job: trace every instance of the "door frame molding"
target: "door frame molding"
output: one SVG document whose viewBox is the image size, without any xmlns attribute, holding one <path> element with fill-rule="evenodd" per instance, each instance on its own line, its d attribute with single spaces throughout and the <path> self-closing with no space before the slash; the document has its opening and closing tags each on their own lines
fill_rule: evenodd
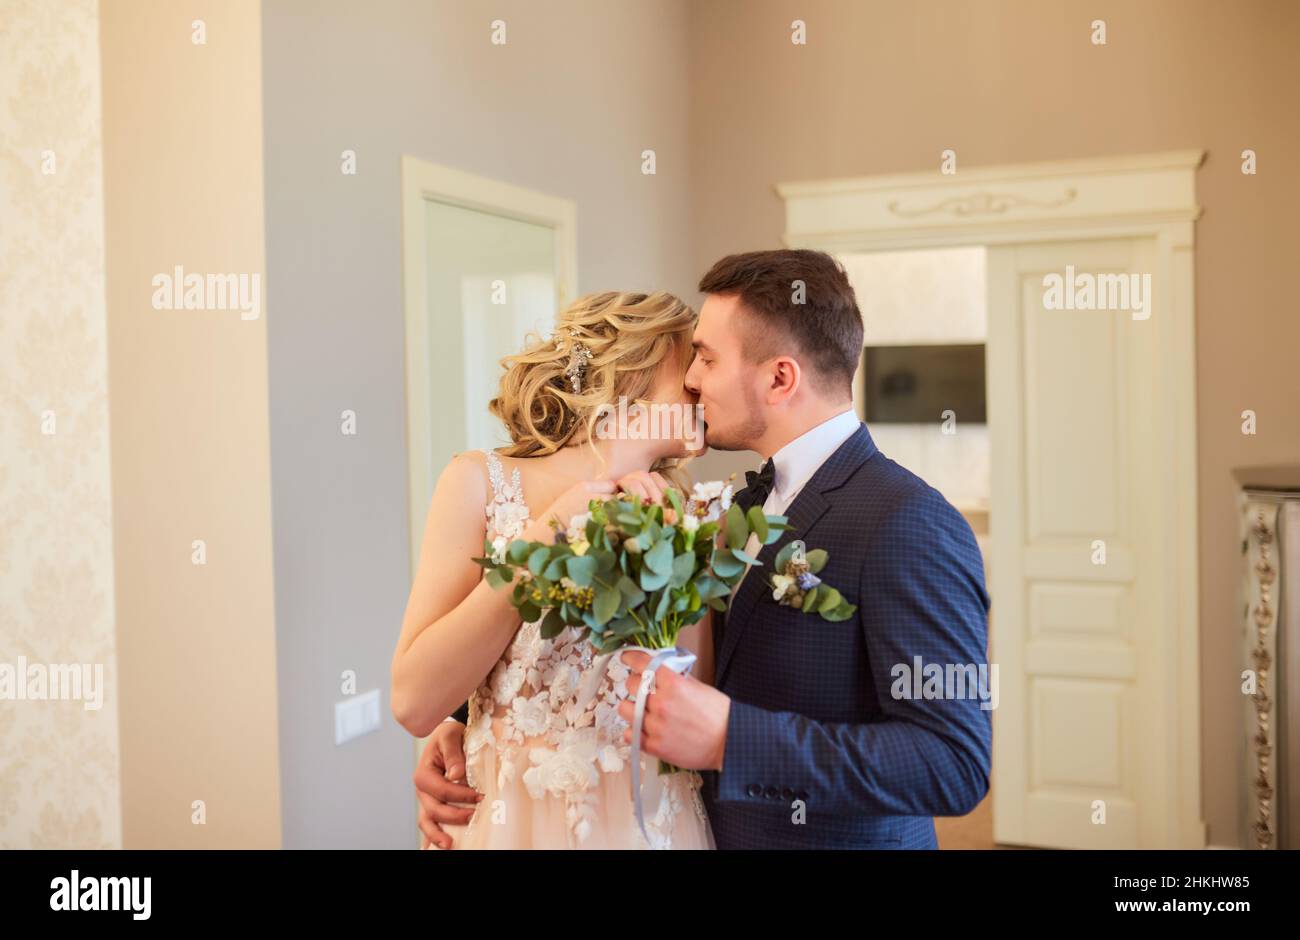
<svg viewBox="0 0 1300 940">
<path fill-rule="evenodd" d="M 427 304 L 425 205 L 431 201 L 463 207 L 552 228 L 555 232 L 557 310 L 562 310 L 571 301 L 577 282 L 576 204 L 572 201 L 419 159 L 408 154 L 401 157 L 402 254 L 408 466 L 410 573 L 413 580 L 419 560 L 426 511 L 432 497 L 436 470 L 447 461 L 436 459 L 429 402 L 431 378 L 423 358 L 429 347 Z"/>
<path fill-rule="evenodd" d="M 1157 573 L 1176 613 L 1161 639 L 1166 648 L 1177 652 L 1171 689 L 1177 701 L 1162 703 L 1176 730 L 1170 741 L 1171 775 L 1179 792 L 1170 795 L 1166 831 L 1174 833 L 1177 848 L 1202 848 L 1207 844 L 1201 790 L 1198 527 L 1194 273 L 1194 223 L 1202 211 L 1195 197 L 1195 175 L 1205 156 L 1201 149 L 966 169 L 946 175 L 939 171 L 779 184 L 774 189 L 785 205 L 784 245 L 836 252 L 867 252 L 982 245 L 986 246 L 1113 238 L 1154 238 L 1154 273 L 1164 296 L 1153 298 L 1153 314 L 1165 318 L 1171 340 L 1162 360 L 1163 397 L 1174 409 L 1172 426 L 1165 430 L 1169 486 L 1161 514 L 1175 530 L 1176 555 Z M 990 534 L 997 539 L 996 506 L 992 507 Z M 993 642 L 999 637 L 996 618 L 991 625 Z"/>
</svg>

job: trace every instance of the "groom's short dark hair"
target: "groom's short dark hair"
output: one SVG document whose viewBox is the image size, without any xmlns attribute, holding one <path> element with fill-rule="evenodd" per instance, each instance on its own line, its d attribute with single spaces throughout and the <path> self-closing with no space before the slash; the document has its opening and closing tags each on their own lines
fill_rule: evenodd
<svg viewBox="0 0 1300 940">
<path fill-rule="evenodd" d="M 812 365 L 813 384 L 823 391 L 852 390 L 852 381 L 863 352 L 863 323 L 854 292 L 843 266 L 827 253 L 804 249 L 780 249 L 730 255 L 717 262 L 702 278 L 698 289 L 704 293 L 738 296 L 748 314 L 759 319 L 758 328 L 745 331 L 742 346 L 749 361 L 762 361 L 779 354 L 782 342 L 792 342 L 800 354 L 801 362 Z"/>
</svg>

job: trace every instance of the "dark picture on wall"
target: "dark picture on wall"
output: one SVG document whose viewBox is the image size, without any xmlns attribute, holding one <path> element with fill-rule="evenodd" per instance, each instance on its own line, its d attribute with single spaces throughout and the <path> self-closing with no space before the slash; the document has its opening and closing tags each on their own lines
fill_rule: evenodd
<svg viewBox="0 0 1300 940">
<path fill-rule="evenodd" d="M 952 410 L 959 422 L 983 424 L 986 420 L 985 374 L 985 344 L 955 345 L 869 346 L 864 349 L 863 372 L 865 419 L 869 423 L 928 423 L 942 420 L 944 411 Z"/>
</svg>

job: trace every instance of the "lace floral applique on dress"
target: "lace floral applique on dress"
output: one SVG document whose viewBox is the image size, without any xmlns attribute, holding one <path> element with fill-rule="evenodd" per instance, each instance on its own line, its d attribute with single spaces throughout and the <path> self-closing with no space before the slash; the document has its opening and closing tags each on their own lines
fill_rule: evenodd
<svg viewBox="0 0 1300 940">
<path fill-rule="evenodd" d="M 571 844 L 582 844 L 598 823 L 603 774 L 622 774 L 625 787 L 631 746 L 623 741 L 627 724 L 618 713 L 618 704 L 628 697 L 629 668 L 610 656 L 595 653 L 583 630 L 568 626 L 552 639 L 541 638 L 540 621 L 522 624 L 502 656 L 470 701 L 470 718 L 464 739 L 468 784 L 481 792 L 503 793 L 521 785 L 532 800 L 562 799 Z M 530 512 L 524 500 L 518 467 L 511 472 L 508 483 L 498 454 L 486 452 L 492 499 L 486 507 L 487 534 L 494 556 L 503 559 L 511 541 L 519 537 L 530 521 Z M 658 848 L 670 844 L 673 824 L 685 796 L 703 820 L 705 812 L 699 795 L 700 775 L 680 773 L 678 780 L 665 783 L 657 808 L 647 805 L 647 825 Z M 483 760 L 488 749 L 495 753 L 496 780 L 481 780 Z M 646 773 L 655 774 L 655 758 L 645 760 Z M 469 826 L 478 825 L 479 812 Z"/>
</svg>

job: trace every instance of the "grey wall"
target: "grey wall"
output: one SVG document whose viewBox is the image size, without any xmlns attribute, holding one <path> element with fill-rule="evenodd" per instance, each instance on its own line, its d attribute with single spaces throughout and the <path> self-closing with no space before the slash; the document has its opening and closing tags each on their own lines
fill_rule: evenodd
<svg viewBox="0 0 1300 940">
<path fill-rule="evenodd" d="M 402 847 L 415 845 L 411 739 L 388 712 L 389 667 L 409 587 L 400 215 L 400 156 L 408 154 L 575 200 L 578 210 L 579 290 L 665 288 L 696 300 L 688 182 L 687 14 L 685 0 L 466 4 L 454 2 L 335 2 L 266 0 L 263 11 L 265 194 L 274 554 L 284 847 Z M 383 729 L 335 748 L 332 711 L 345 669 L 357 670 L 359 691 L 383 690 Z M 490 23 L 495 17 L 507 20 L 507 45 L 490 45 Z M 658 175 L 642 176 L 640 152 L 657 150 Z M 340 434 L 340 411 L 357 412 L 357 436 Z M 340 153 L 357 152 L 357 176 L 340 173 Z"/>
</svg>

